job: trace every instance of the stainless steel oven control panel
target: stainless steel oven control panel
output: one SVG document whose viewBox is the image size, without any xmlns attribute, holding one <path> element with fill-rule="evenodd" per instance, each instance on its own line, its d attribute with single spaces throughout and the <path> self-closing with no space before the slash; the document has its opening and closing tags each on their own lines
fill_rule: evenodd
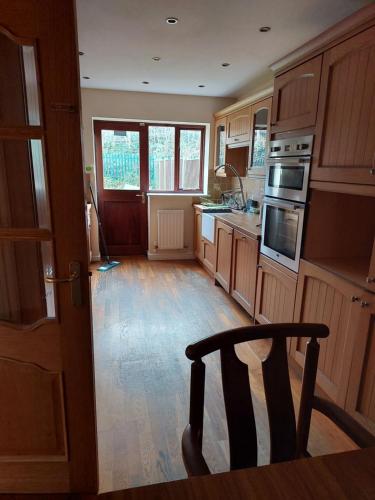
<svg viewBox="0 0 375 500">
<path fill-rule="evenodd" d="M 272 158 L 276 157 L 295 156 L 311 156 L 312 154 L 313 141 L 314 135 L 310 135 L 308 136 L 303 136 L 285 139 L 270 141 L 269 152 L 269 157 Z"/>
</svg>

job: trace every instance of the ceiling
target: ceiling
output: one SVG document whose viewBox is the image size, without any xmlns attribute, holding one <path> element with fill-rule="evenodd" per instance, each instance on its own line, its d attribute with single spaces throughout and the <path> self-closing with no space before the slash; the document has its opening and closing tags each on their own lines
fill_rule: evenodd
<svg viewBox="0 0 375 500">
<path fill-rule="evenodd" d="M 318 34 L 325 29 L 371 1 L 362 0 L 154 0 L 77 0 L 79 50 L 85 53 L 80 57 L 81 87 L 180 94 L 237 97 L 244 94 L 249 86 L 256 86 L 271 78 L 268 65 Z M 179 23 L 169 26 L 164 20 L 169 16 L 178 17 Z M 264 34 L 258 30 L 263 26 L 270 26 L 272 30 Z M 159 63 L 152 60 L 153 56 L 161 57 Z M 228 61 L 231 65 L 225 68 L 220 65 Z M 91 79 L 82 79 L 86 75 Z M 197 85 L 206 85 L 202 89 Z M 141 83 L 148 80 L 148 85 Z"/>
</svg>

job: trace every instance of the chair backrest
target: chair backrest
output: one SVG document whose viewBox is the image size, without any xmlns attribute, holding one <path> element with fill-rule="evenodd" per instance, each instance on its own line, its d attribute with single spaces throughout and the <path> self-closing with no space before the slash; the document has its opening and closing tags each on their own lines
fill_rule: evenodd
<svg viewBox="0 0 375 500">
<path fill-rule="evenodd" d="M 238 359 L 234 346 L 239 343 L 262 339 L 272 339 L 272 344 L 268 357 L 262 361 L 262 369 L 269 422 L 271 447 L 270 462 L 274 463 L 294 459 L 300 453 L 307 443 L 306 435 L 308 431 L 313 403 L 315 381 L 319 354 L 318 338 L 325 338 L 330 334 L 327 326 L 319 324 L 269 324 L 233 329 L 209 337 L 187 347 L 186 356 L 193 361 L 191 368 L 191 383 L 189 423 L 184 432 L 182 443 L 183 456 L 188 475 L 208 474 L 209 470 L 202 455 L 202 445 L 204 402 L 205 368 L 202 357 L 220 349 L 222 383 L 227 421 L 230 455 L 230 470 L 257 466 L 257 434 L 248 373 L 248 365 Z M 287 337 L 308 337 L 301 397 L 301 406 L 299 422 L 302 432 L 297 434 L 296 423 L 288 368 Z M 302 443 L 297 438 L 298 434 L 302 434 Z"/>
</svg>

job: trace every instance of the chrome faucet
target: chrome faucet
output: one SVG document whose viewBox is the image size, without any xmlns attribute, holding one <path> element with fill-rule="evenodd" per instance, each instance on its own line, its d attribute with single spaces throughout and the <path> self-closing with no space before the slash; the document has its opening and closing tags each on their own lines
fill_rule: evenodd
<svg viewBox="0 0 375 500">
<path fill-rule="evenodd" d="M 235 174 L 239 181 L 241 194 L 242 199 L 242 203 L 243 205 L 240 210 L 245 210 L 246 208 L 246 202 L 244 194 L 243 185 L 242 180 L 237 170 L 232 164 L 228 163 L 225 163 L 215 167 L 214 171 L 215 175 L 217 171 L 222 168 L 228 168 Z"/>
</svg>

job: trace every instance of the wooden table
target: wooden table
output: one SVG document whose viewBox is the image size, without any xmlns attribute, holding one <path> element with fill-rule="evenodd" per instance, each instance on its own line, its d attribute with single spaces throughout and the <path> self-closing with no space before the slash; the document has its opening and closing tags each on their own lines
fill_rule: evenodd
<svg viewBox="0 0 375 500">
<path fill-rule="evenodd" d="M 208 476 L 195 477 L 184 480 L 132 489 L 120 492 L 104 494 L 97 496 L 82 496 L 86 500 L 97 498 L 104 500 L 212 500 L 246 499 L 253 500 L 301 500 L 310 499 L 345 500 L 349 499 L 358 500 L 375 500 L 375 448 L 370 448 L 365 450 L 361 450 L 294 461 Z"/>
</svg>

